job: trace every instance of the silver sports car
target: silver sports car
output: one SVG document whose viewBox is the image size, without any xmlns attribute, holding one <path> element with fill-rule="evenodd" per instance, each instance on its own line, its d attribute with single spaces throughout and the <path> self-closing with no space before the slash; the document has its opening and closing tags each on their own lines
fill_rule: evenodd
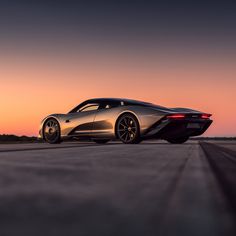
<svg viewBox="0 0 236 236">
<path fill-rule="evenodd" d="M 52 114 L 43 119 L 40 126 L 39 137 L 49 143 L 58 143 L 65 139 L 75 137 L 79 139 L 89 139 L 99 143 L 105 143 L 111 140 L 117 139 L 126 144 L 130 144 L 139 143 L 141 140 L 154 138 L 167 140 L 168 142 L 178 144 L 186 142 L 190 136 L 195 136 L 203 134 L 211 124 L 210 114 L 186 108 L 168 108 L 150 103 L 128 99 L 110 98 L 100 98 L 98 99 L 92 99 L 85 101 L 66 114 Z"/>
</svg>

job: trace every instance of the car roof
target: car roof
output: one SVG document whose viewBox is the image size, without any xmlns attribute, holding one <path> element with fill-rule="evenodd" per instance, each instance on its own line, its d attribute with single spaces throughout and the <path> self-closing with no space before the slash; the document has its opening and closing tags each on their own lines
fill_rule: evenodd
<svg viewBox="0 0 236 236">
<path fill-rule="evenodd" d="M 121 101 L 126 102 L 130 102 L 138 104 L 151 104 L 151 103 L 140 101 L 131 99 L 123 98 L 92 98 L 94 99 L 90 99 L 85 102 L 104 102 L 108 101 L 111 102 L 113 101 L 116 102 L 114 101 L 123 102 Z"/>
<path fill-rule="evenodd" d="M 73 112 L 78 109 L 78 107 L 84 104 L 88 103 L 92 103 L 109 102 L 121 102 L 125 103 L 121 105 L 134 105 L 139 106 L 152 107 L 166 109 L 165 107 L 150 103 L 136 100 L 124 98 L 91 98 L 93 99 L 89 99 L 81 103 L 76 107 L 72 109 L 69 113 Z"/>
</svg>

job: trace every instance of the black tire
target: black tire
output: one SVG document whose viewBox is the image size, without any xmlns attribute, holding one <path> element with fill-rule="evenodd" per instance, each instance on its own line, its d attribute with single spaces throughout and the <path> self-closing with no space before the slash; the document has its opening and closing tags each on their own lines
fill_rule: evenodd
<svg viewBox="0 0 236 236">
<path fill-rule="evenodd" d="M 189 138 L 190 137 L 181 137 L 177 138 L 169 138 L 165 140 L 172 144 L 181 144 L 186 142 Z"/>
<path fill-rule="evenodd" d="M 141 139 L 140 138 L 140 129 L 139 124 L 137 118 L 133 115 L 129 113 L 125 113 L 119 117 L 117 122 L 116 125 L 116 132 L 117 138 L 121 141 L 126 144 L 135 144 L 140 143 Z"/>
<path fill-rule="evenodd" d="M 104 144 L 110 141 L 109 139 L 94 139 L 93 141 L 99 144 Z"/>
<path fill-rule="evenodd" d="M 43 139 L 47 142 L 51 144 L 56 144 L 61 142 L 61 137 L 60 126 L 57 120 L 53 118 L 48 118 L 50 119 L 46 120 L 43 126 Z"/>
</svg>

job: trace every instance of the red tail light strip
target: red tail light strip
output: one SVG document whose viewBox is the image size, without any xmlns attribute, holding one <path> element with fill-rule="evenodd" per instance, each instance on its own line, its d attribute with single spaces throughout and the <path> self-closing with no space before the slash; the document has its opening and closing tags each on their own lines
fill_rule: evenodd
<svg viewBox="0 0 236 236">
<path fill-rule="evenodd" d="M 182 119 L 187 117 L 187 115 L 183 114 L 174 114 L 170 115 L 167 115 L 166 118 L 171 119 Z M 208 119 L 213 115 L 209 114 L 201 114 L 200 113 L 199 118 L 204 119 Z"/>
<path fill-rule="evenodd" d="M 209 119 L 211 116 L 211 114 L 202 114 L 201 117 L 203 119 Z"/>
<path fill-rule="evenodd" d="M 176 119 L 186 118 L 185 117 L 185 115 L 181 114 L 175 114 L 171 115 L 168 115 L 167 118 Z"/>
</svg>

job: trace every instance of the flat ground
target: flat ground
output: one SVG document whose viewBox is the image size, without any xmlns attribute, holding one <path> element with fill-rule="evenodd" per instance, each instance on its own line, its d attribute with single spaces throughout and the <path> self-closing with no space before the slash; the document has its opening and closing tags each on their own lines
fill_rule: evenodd
<svg viewBox="0 0 236 236">
<path fill-rule="evenodd" d="M 63 143 L 59 145 L 39 144 L 14 144 L 0 145 L 0 235 L 20 235 L 33 236 L 37 235 L 76 236 L 84 235 L 105 236 L 140 236 L 164 235 L 183 236 L 209 236 L 236 235 L 236 142 L 206 142 L 190 141 L 181 145 L 171 145 L 167 143 L 150 141 L 135 145 L 127 145 L 113 142 L 103 145 L 88 143 Z"/>
</svg>

